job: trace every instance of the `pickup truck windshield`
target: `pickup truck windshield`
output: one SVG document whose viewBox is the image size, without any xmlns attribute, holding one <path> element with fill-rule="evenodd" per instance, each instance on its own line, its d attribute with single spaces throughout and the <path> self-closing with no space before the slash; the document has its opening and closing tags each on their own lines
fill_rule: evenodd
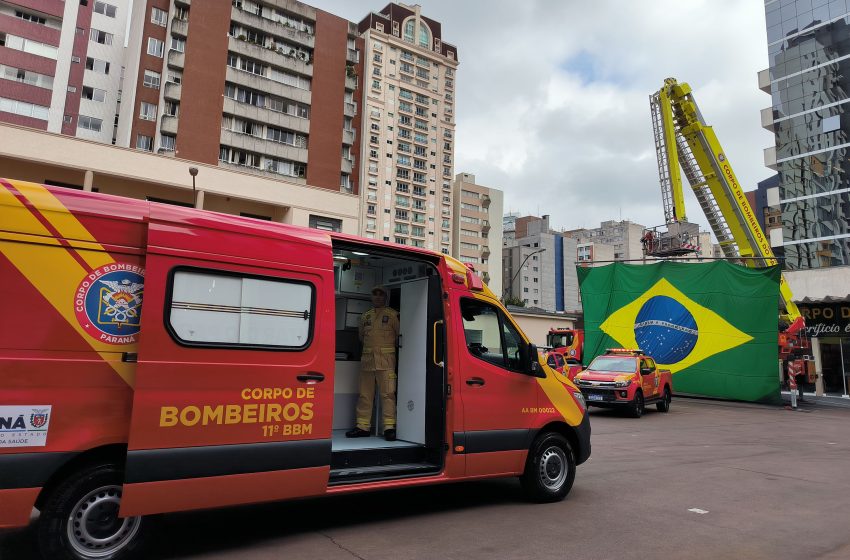
<svg viewBox="0 0 850 560">
<path fill-rule="evenodd" d="M 636 363 L 635 358 L 631 357 L 599 356 L 589 366 L 588 370 L 605 371 L 624 373 L 634 373 L 636 370 Z"/>
</svg>

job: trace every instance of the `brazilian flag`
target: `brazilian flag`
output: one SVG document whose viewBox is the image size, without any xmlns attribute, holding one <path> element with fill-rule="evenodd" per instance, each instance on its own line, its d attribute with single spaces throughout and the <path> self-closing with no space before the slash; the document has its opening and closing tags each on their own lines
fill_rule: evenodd
<svg viewBox="0 0 850 560">
<path fill-rule="evenodd" d="M 585 320 L 585 364 L 610 347 L 640 348 L 673 374 L 673 392 L 748 401 L 777 401 L 779 397 L 778 354 L 778 310 L 780 271 L 778 266 L 753 269 L 723 261 L 696 264 L 665 261 L 646 265 L 612 264 L 594 268 L 577 267 Z"/>
</svg>

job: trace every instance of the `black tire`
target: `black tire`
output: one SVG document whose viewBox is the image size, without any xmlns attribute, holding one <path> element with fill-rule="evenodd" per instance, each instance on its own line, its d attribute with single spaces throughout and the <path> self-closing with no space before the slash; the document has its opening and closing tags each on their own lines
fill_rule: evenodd
<svg viewBox="0 0 850 560">
<path fill-rule="evenodd" d="M 530 500 L 540 503 L 556 502 L 564 499 L 569 492 L 574 482 L 576 470 L 575 458 L 569 442 L 560 434 L 553 432 L 547 432 L 540 435 L 531 446 L 523 475 L 520 478 L 524 491 Z"/>
<path fill-rule="evenodd" d="M 39 548 L 43 557 L 50 560 L 124 560 L 141 557 L 146 538 L 151 529 L 152 519 L 146 517 L 118 518 L 124 473 L 115 464 L 99 464 L 85 468 L 63 482 L 48 496 L 42 509 L 37 528 Z"/>
<path fill-rule="evenodd" d="M 642 416 L 645 409 L 645 404 L 644 397 L 642 391 L 638 390 L 635 395 L 630 411 L 631 416 L 635 418 L 639 418 Z"/>
<path fill-rule="evenodd" d="M 669 412 L 671 401 L 671 395 L 668 387 L 665 386 L 663 395 L 662 400 L 656 403 L 656 407 L 659 412 L 665 413 Z"/>
</svg>

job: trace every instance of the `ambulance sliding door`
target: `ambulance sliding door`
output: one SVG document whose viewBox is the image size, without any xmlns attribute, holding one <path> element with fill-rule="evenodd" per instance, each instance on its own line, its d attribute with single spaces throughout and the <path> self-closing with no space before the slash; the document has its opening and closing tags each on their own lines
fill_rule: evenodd
<svg viewBox="0 0 850 560">
<path fill-rule="evenodd" d="M 397 399 L 397 439 L 425 445 L 426 379 L 427 352 L 426 345 L 428 338 L 427 326 L 428 318 L 428 279 L 422 279 L 402 284 L 400 302 L 400 342 L 398 358 Z"/>
<path fill-rule="evenodd" d="M 334 362 L 333 348 L 325 345 L 334 339 L 333 273 L 330 246 L 321 246 L 322 237 L 299 233 L 299 238 L 256 231 L 247 236 L 241 224 L 223 225 L 195 215 L 190 224 L 167 214 L 173 210 L 159 208 L 151 215 L 142 328 L 121 515 L 134 515 L 267 501 L 325 493 L 330 469 Z"/>
</svg>

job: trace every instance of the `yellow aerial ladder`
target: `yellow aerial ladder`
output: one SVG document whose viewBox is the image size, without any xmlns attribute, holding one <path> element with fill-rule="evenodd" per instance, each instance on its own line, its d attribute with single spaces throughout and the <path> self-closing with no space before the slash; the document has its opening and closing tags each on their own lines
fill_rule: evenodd
<svg viewBox="0 0 850 560">
<path fill-rule="evenodd" d="M 668 77 L 661 89 L 650 97 L 650 103 L 667 231 L 658 232 L 656 228 L 649 228 L 643 237 L 644 251 L 647 256 L 668 257 L 686 254 L 696 249 L 692 240 L 698 233 L 698 226 L 687 221 L 684 204 L 680 165 L 700 204 L 725 257 L 731 259 L 740 259 L 744 265 L 752 267 L 776 265 L 777 261 L 752 209 L 711 126 L 706 125 L 688 85 Z M 782 318 L 794 326 L 793 331 L 797 332 L 804 323 L 784 277 L 780 281 L 780 295 L 786 311 Z"/>
</svg>

